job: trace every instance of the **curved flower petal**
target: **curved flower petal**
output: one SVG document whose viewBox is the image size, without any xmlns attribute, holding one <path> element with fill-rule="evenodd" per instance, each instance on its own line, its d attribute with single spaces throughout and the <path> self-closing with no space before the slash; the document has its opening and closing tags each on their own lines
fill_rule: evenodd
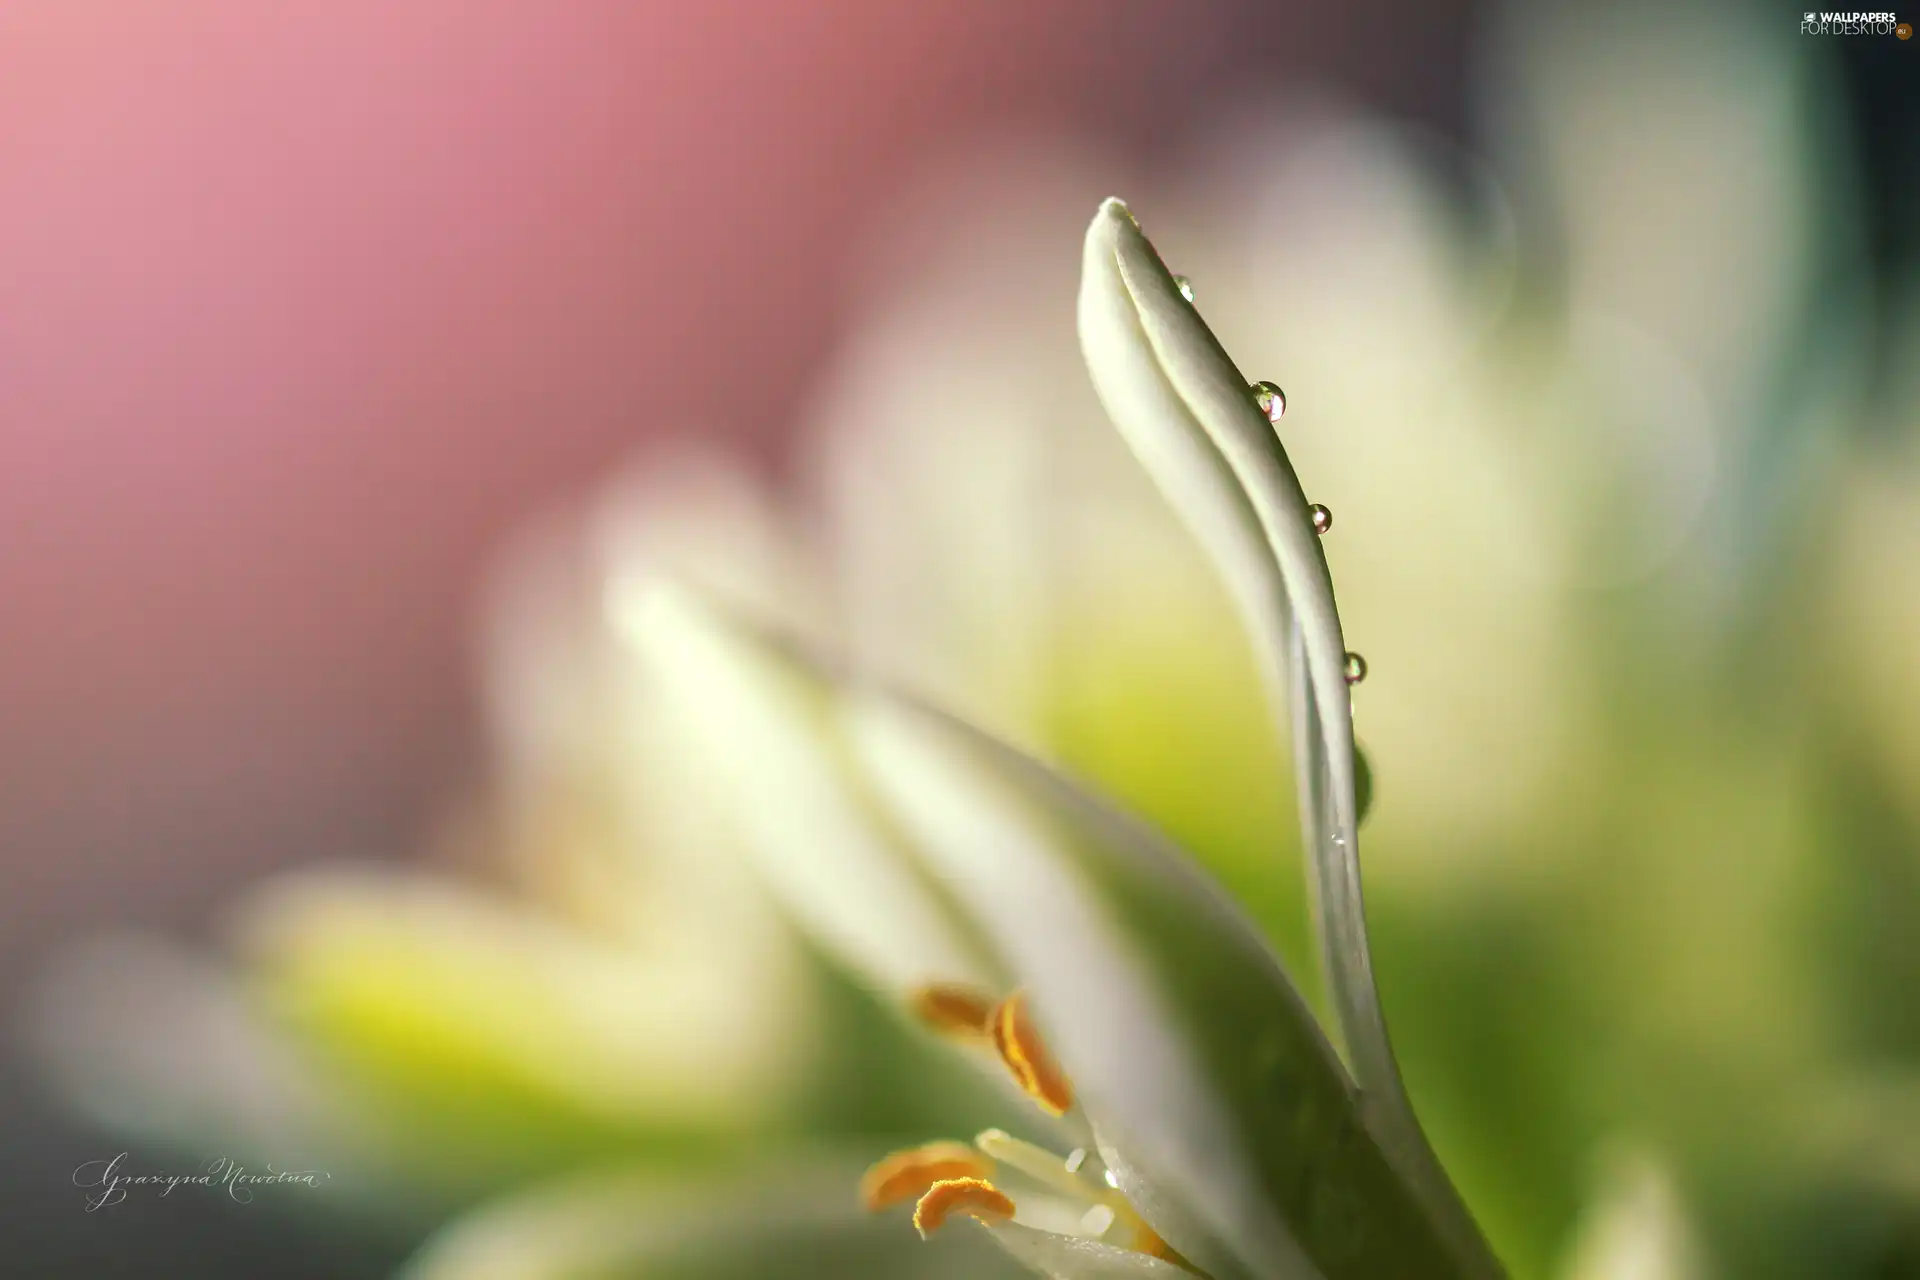
<svg viewBox="0 0 1920 1280">
<path fill-rule="evenodd" d="M 1357 1097 L 1321 1031 L 1257 931 L 1223 894 L 1162 838 L 1044 766 L 962 722 L 891 695 L 865 691 L 849 703 L 851 737 L 881 796 L 891 804 L 920 852 L 971 911 L 1034 998 L 1050 1043 L 1071 1078 L 1121 1188 L 1168 1243 L 1215 1277 L 1459 1276 L 1446 1246 L 1362 1122 Z"/>
<path fill-rule="evenodd" d="M 879 988 L 898 997 L 930 984 L 956 981 L 995 988 L 995 976 L 933 886 L 902 853 L 855 791 L 838 747 L 828 689 L 784 664 L 767 660 L 747 638 L 725 627 L 687 591 L 663 581 L 653 583 L 624 614 L 629 636 L 659 671 L 682 711 L 679 719 L 700 762 L 700 773 L 742 825 L 742 844 L 765 883 L 797 922 L 844 964 Z"/>
<path fill-rule="evenodd" d="M 1192 1272 L 1159 1258 L 1084 1238 L 1007 1223 L 985 1228 L 997 1244 L 1030 1269 L 1054 1280 L 1102 1280 L 1126 1277 L 1165 1277 L 1169 1280 L 1192 1276 Z"/>
<path fill-rule="evenodd" d="M 548 1184 L 482 1205 L 434 1235 L 400 1274 L 402 1280 L 553 1280 L 557 1277 L 668 1274 L 679 1277 L 894 1275 L 905 1280 L 1011 1280 L 1018 1273 L 1012 1262 L 977 1240 L 954 1241 L 955 1248 L 929 1248 L 893 1223 L 860 1212 L 845 1192 L 857 1169 L 812 1160 L 799 1170 L 667 1183 L 658 1173 L 598 1172 Z"/>
<path fill-rule="evenodd" d="M 768 1005 L 804 1008 L 804 987 L 767 986 L 750 948 L 730 949 L 722 938 L 637 940 L 582 930 L 561 918 L 447 879 L 377 869 L 334 867 L 285 876 L 268 883 L 248 901 L 238 927 L 252 985 L 268 1008 L 354 1077 L 413 1100 L 412 1119 L 446 1106 L 454 1123 L 465 1108 L 525 1107 L 607 1133 L 652 1128 L 736 1131 L 772 1113 L 789 1094 L 808 1040 L 784 1009 L 741 1003 L 742 990 L 766 995 Z"/>
<path fill-rule="evenodd" d="M 1078 319 L 1087 366 L 1104 406 L 1127 441 L 1217 561 L 1261 655 L 1274 704 L 1290 703 L 1303 815 L 1326 972 L 1368 1126 L 1474 1274 L 1499 1275 L 1499 1268 L 1426 1142 L 1404 1091 L 1380 1009 L 1371 967 L 1359 871 L 1352 725 L 1344 678 L 1345 651 L 1329 573 L 1299 481 L 1243 377 L 1181 291 L 1123 202 L 1104 202 L 1086 236 Z"/>
</svg>

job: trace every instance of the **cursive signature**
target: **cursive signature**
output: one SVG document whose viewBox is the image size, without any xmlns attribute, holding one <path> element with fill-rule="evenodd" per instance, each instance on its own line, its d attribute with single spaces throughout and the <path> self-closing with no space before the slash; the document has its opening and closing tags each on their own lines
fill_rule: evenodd
<svg viewBox="0 0 1920 1280">
<path fill-rule="evenodd" d="M 259 1186 L 296 1184 L 315 1189 L 331 1178 L 329 1173 L 316 1170 L 276 1170 L 270 1162 L 259 1173 L 227 1156 L 216 1157 L 196 1173 L 137 1173 L 128 1171 L 129 1152 L 122 1152 L 109 1159 L 84 1162 L 73 1171 L 71 1182 L 85 1191 L 85 1209 L 90 1213 L 124 1201 L 132 1189 L 155 1188 L 162 1199 L 183 1185 L 221 1191 L 237 1203 L 251 1203 Z"/>
</svg>

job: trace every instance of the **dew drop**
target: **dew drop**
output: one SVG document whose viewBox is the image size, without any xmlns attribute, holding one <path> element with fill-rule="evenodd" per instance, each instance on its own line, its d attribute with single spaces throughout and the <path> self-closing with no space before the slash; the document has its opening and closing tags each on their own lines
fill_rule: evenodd
<svg viewBox="0 0 1920 1280">
<path fill-rule="evenodd" d="M 1317 535 L 1324 535 L 1330 530 L 1332 523 L 1332 515 L 1329 509 L 1323 505 L 1313 504 L 1310 509 L 1312 524 Z"/>
<path fill-rule="evenodd" d="M 1261 381 L 1252 385 L 1251 390 L 1258 406 L 1266 415 L 1270 422 L 1278 423 L 1286 411 L 1286 399 L 1283 390 L 1277 385 L 1269 381 Z"/>
<path fill-rule="evenodd" d="M 1172 278 L 1183 298 L 1191 304 L 1195 299 L 1195 292 L 1189 278 L 1183 275 L 1175 274 Z"/>
<path fill-rule="evenodd" d="M 1346 653 L 1343 665 L 1343 673 L 1346 683 L 1353 685 L 1362 682 L 1367 675 L 1368 667 L 1365 659 L 1359 654 L 1351 651 Z"/>
<path fill-rule="evenodd" d="M 1104 1170 L 1104 1180 L 1108 1186 L 1115 1189 L 1119 1189 L 1119 1184 L 1117 1178 L 1111 1169 Z"/>
</svg>

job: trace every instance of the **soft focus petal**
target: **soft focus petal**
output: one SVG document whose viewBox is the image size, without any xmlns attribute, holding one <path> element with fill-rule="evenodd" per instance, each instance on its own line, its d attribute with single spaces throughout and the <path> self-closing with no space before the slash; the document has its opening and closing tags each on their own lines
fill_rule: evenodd
<svg viewBox="0 0 1920 1280">
<path fill-rule="evenodd" d="M 299 1037 L 312 1063 L 354 1096 L 392 1148 L 384 1154 L 419 1174 L 472 1181 L 593 1151 L 617 1150 L 653 1136 L 735 1133 L 774 1112 L 805 1077 L 806 1043 L 793 1020 L 805 1001 L 775 999 L 752 953 L 731 951 L 724 935 L 652 950 L 641 941 L 583 931 L 562 918 L 450 881 L 367 868 L 307 873 L 270 882 L 245 906 L 240 928 L 249 981 L 260 1008 Z"/>
<path fill-rule="evenodd" d="M 729 857 L 723 819 L 687 783 L 677 736 L 664 711 L 669 692 L 632 652 L 624 632 L 625 609 L 653 578 L 668 573 L 790 625 L 813 626 L 820 613 L 818 586 L 782 525 L 774 499 L 742 465 L 713 450 L 682 446 L 651 454 L 596 493 L 585 511 L 550 520 L 519 539 L 492 578 L 482 639 L 493 742 L 499 752 L 494 805 L 507 820 L 506 858 L 529 894 L 588 924 L 658 936 L 700 919 L 702 928 L 730 932 L 744 951 L 769 952 L 768 920 L 737 857 Z"/>
<path fill-rule="evenodd" d="M 1873 342 L 1859 295 L 1867 269 L 1848 146 L 1841 134 L 1844 95 L 1822 42 L 1796 37 L 1792 23 L 1753 22 L 1738 5 L 1710 1 L 1679 6 L 1511 6 L 1490 78 L 1495 134 L 1524 215 L 1553 263 L 1555 299 L 1570 337 L 1563 387 L 1543 410 L 1534 451 L 1542 491 L 1557 493 L 1578 538 L 1569 567 L 1616 580 L 1633 568 L 1666 567 L 1666 597 L 1683 622 L 1724 644 L 1723 629 L 1753 626 L 1752 607 L 1778 590 L 1781 542 L 1812 516 L 1814 484 L 1855 390 L 1872 375 L 1860 358 Z M 1714 646 L 1668 657 L 1715 662 Z"/>
<path fill-rule="evenodd" d="M 1273 704 L 1291 701 L 1307 843 L 1317 894 L 1326 972 L 1371 1129 L 1446 1233 L 1455 1251 L 1478 1274 L 1498 1274 L 1498 1268 L 1419 1129 L 1394 1062 L 1371 971 L 1359 874 L 1352 727 L 1343 667 L 1346 652 L 1325 559 L 1298 479 L 1241 374 L 1176 285 L 1124 204 L 1109 199 L 1087 231 L 1079 315 L 1087 366 L 1110 417 L 1215 557 L 1266 664 Z"/>
<path fill-rule="evenodd" d="M 924 984 L 960 982 L 996 988 L 995 975 L 935 886 L 919 874 L 852 783 L 828 691 L 720 624 L 710 609 L 677 586 L 658 582 L 626 617 L 629 636 L 675 694 L 677 712 L 706 797 L 736 820 L 743 846 L 770 890 L 821 945 L 871 984 L 900 999 Z"/>
<path fill-rule="evenodd" d="M 1646 331 L 1656 343 L 1699 371 L 1730 426 L 1779 387 L 1765 377 L 1769 353 L 1777 352 L 1815 270 L 1816 219 L 1847 190 L 1823 172 L 1823 113 L 1810 107 L 1815 95 L 1829 92 L 1793 23 L 1751 22 L 1738 6 L 1713 2 L 1685 5 L 1629 5 L 1600 10 L 1563 6 L 1516 7 L 1507 11 L 1488 113 L 1527 215 L 1557 230 L 1572 311 L 1602 313 Z"/>
<path fill-rule="evenodd" d="M 107 1128 L 198 1151 L 220 1145 L 240 1159 L 271 1158 L 285 1167 L 333 1168 L 356 1143 L 340 1101 L 283 1030 L 260 1018 L 232 973 L 166 938 L 109 934 L 89 939 L 56 955 L 32 994 L 25 1016 L 25 1031 L 48 1086 L 95 1122 Z"/>
<path fill-rule="evenodd" d="M 1075 287 L 1076 264 L 1067 252 L 1084 226 L 1086 191 L 1104 189 L 1098 137 L 1032 137 L 942 157 L 924 182 L 891 199 L 890 233 L 863 252 L 880 284 L 828 376 L 803 437 L 805 474 L 818 494 L 820 524 L 851 656 L 1025 744 L 1043 738 L 1048 726 L 1048 685 L 1058 677 L 1056 645 L 1070 521 L 1082 507 L 1086 446 L 1126 459 L 1077 378 L 1072 318 L 1061 305 Z"/>
<path fill-rule="evenodd" d="M 567 1280 L 577 1277 L 654 1276 L 738 1280 L 771 1276 L 849 1280 L 853 1277 L 886 1276 L 910 1280 L 1009 1280 L 1024 1273 L 980 1239 L 957 1239 L 932 1249 L 890 1220 L 869 1216 L 856 1207 L 845 1191 L 858 1176 L 858 1168 L 798 1160 L 778 1174 L 665 1182 L 656 1174 L 601 1171 L 536 1188 L 483 1206 L 437 1233 L 401 1273 L 402 1280 Z"/>
<path fill-rule="evenodd" d="M 1011 1223 L 981 1228 L 1012 1257 L 1049 1280 L 1100 1280 L 1129 1277 L 1162 1277 L 1166 1280 L 1192 1276 L 1190 1271 L 1158 1258 L 1080 1237 L 1039 1230 Z"/>
<path fill-rule="evenodd" d="M 1703 1259 L 1673 1181 L 1663 1166 L 1647 1155 L 1617 1151 L 1604 1168 L 1593 1203 L 1577 1231 L 1561 1274 L 1562 1280 L 1695 1280 L 1705 1274 Z"/>
</svg>

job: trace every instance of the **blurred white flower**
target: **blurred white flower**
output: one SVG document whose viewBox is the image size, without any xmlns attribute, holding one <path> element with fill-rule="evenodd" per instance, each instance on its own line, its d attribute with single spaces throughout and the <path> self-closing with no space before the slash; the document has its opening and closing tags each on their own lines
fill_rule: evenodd
<svg viewBox="0 0 1920 1280">
<path fill-rule="evenodd" d="M 678 755 L 660 731 L 657 687 L 625 655 L 603 595 L 623 574 L 667 570 L 729 588 L 782 617 L 805 616 L 805 587 L 785 567 L 764 501 L 738 473 L 702 455 L 658 459 L 593 513 L 533 532 L 503 567 L 485 629 L 487 682 L 500 756 L 495 785 L 444 841 L 458 865 L 434 870 L 328 863 L 264 880 L 234 907 L 228 929 L 238 962 L 230 969 L 163 938 L 98 939 L 57 960 L 40 990 L 32 1023 L 50 1080 L 86 1111 L 119 1129 L 206 1151 L 226 1143 L 264 1159 L 325 1158 L 343 1188 L 374 1179 L 464 1192 L 594 1151 L 750 1131 L 785 1109 L 808 1080 L 812 1055 L 809 973 L 785 930 L 721 845 L 731 828 L 691 795 Z"/>
</svg>

